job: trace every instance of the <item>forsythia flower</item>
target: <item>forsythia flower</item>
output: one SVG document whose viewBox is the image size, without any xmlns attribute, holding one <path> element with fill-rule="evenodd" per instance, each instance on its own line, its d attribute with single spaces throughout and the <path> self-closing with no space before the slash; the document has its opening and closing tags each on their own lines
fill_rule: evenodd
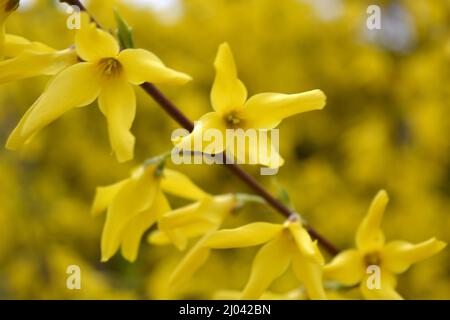
<svg viewBox="0 0 450 320">
<path fill-rule="evenodd" d="M 396 282 L 395 274 L 403 273 L 413 264 L 432 256 L 442 250 L 447 245 L 443 242 L 433 238 L 415 245 L 404 241 L 393 241 L 385 244 L 384 236 L 380 227 L 384 211 L 388 201 L 388 194 L 382 189 L 375 197 L 366 216 L 361 223 L 357 231 L 355 240 L 357 249 L 352 249 L 342 252 L 335 257 L 329 264 L 324 267 L 324 275 L 328 278 L 336 280 L 345 285 L 355 285 L 360 283 L 360 289 L 363 295 L 367 299 L 403 299 L 395 290 Z M 366 268 L 374 264 L 380 268 L 380 288 L 369 289 L 368 276 L 366 273 Z"/>
<path fill-rule="evenodd" d="M 8 82 L 40 75 L 52 75 L 56 74 L 65 68 L 77 62 L 77 56 L 75 50 L 71 48 L 59 51 L 39 42 L 32 42 L 22 37 L 15 35 L 5 34 L 5 23 L 7 18 L 19 5 L 19 0 L 0 0 L 0 55 L 4 58 L 11 58 L 0 62 L 0 83 Z"/>
<path fill-rule="evenodd" d="M 285 118 L 303 112 L 324 108 L 326 98 L 322 91 L 314 90 L 297 94 L 263 93 L 254 95 L 247 100 L 247 90 L 244 84 L 239 80 L 232 52 L 228 44 L 224 43 L 219 48 L 215 62 L 216 75 L 211 94 L 211 103 L 214 111 L 204 115 L 198 120 L 192 133 L 177 142 L 177 147 L 185 150 L 210 152 L 216 154 L 226 150 L 235 154 L 233 156 L 240 156 L 240 152 L 236 152 L 235 147 L 231 147 L 232 141 L 228 141 L 224 144 L 217 144 L 213 146 L 213 150 L 206 150 L 211 146 L 204 143 L 199 151 L 196 141 L 203 141 L 204 130 L 213 129 L 219 130 L 225 138 L 227 129 L 254 129 L 267 130 L 275 128 Z M 258 153 L 258 147 L 261 142 L 258 136 L 258 142 L 255 146 L 250 145 L 246 152 L 251 159 L 257 159 L 258 163 L 272 167 L 282 166 L 283 160 L 275 149 L 271 147 L 269 159 L 262 159 Z"/>
<path fill-rule="evenodd" d="M 205 196 L 199 201 L 194 203 L 169 212 L 162 216 L 158 223 L 158 229 L 150 234 L 148 240 L 151 244 L 162 245 L 173 243 L 179 250 L 185 250 L 188 239 L 194 238 L 204 235 L 213 229 L 216 230 L 219 228 L 223 221 L 237 204 L 235 196 L 231 194 L 217 196 Z"/>
<path fill-rule="evenodd" d="M 82 19 L 81 28 L 76 34 L 75 42 L 77 55 L 84 61 L 67 68 L 56 75 L 44 92 L 26 113 L 8 139 L 7 148 L 16 149 L 28 140 L 41 129 L 71 109 L 88 105 L 98 98 L 100 109 L 107 119 L 108 129 L 111 145 L 119 161 L 123 162 L 133 158 L 134 143 L 135 139 L 130 130 L 135 116 L 136 102 L 135 94 L 132 85 L 139 85 L 145 82 L 160 83 L 183 84 L 190 80 L 189 76 L 166 67 L 159 58 L 150 52 L 142 49 L 128 49 L 121 51 L 117 42 L 111 34 L 97 28 L 95 24 L 90 22 L 88 15 L 82 12 Z"/>
<path fill-rule="evenodd" d="M 211 249 L 238 248 L 265 244 L 259 251 L 254 259 L 250 278 L 241 295 L 240 299 L 259 299 L 275 279 L 284 274 L 287 268 L 291 265 L 296 276 L 305 286 L 308 296 L 312 299 L 327 299 L 322 284 L 322 265 L 324 261 L 316 242 L 311 240 L 310 236 L 300 223 L 299 218 L 295 216 L 295 220 L 290 218 L 285 224 L 276 224 L 260 222 L 249 224 L 236 229 L 218 231 L 212 234 L 204 241 L 203 246 Z"/>
<path fill-rule="evenodd" d="M 122 255 L 128 260 L 132 262 L 136 260 L 140 242 L 143 235 L 163 214 L 172 210 L 163 192 L 167 192 L 186 199 L 197 200 L 206 196 L 205 192 L 200 189 L 186 176 L 176 171 L 165 168 L 161 169 L 153 165 L 139 167 L 132 173 L 131 177 L 109 186 L 97 188 L 96 195 L 91 212 L 95 215 L 107 209 L 107 216 L 102 235 L 101 249 L 103 262 L 109 260 L 121 246 Z"/>
<path fill-rule="evenodd" d="M 173 241 L 179 248 L 184 249 L 186 240 L 184 239 L 202 235 L 204 236 L 191 248 L 178 265 L 172 274 L 170 280 L 171 286 L 176 286 L 190 278 L 207 260 L 211 250 L 203 245 L 210 235 L 220 227 L 224 219 L 239 205 L 236 196 L 232 194 L 218 196 L 207 197 L 195 204 L 178 209 L 166 214 L 159 222 L 159 227 L 164 234 L 152 234 L 149 239 L 151 243 L 158 244 L 164 244 Z M 165 232 L 167 238 L 163 237 Z"/>
</svg>

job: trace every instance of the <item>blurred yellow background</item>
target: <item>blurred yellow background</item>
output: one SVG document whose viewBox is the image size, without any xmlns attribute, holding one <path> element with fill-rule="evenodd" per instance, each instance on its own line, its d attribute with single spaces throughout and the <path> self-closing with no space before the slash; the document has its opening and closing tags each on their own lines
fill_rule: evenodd
<svg viewBox="0 0 450 320">
<path fill-rule="evenodd" d="M 289 193 L 296 208 L 314 227 L 341 248 L 351 247 L 355 231 L 377 189 L 386 188 L 391 198 L 382 224 L 387 238 L 419 242 L 433 236 L 450 243 L 450 71 L 450 2 L 443 0 L 415 1 L 274 0 L 152 0 L 144 1 L 92 0 L 85 2 L 97 20 L 112 31 L 115 27 L 113 11 L 116 7 L 134 29 L 137 46 L 153 51 L 169 66 L 192 75 L 195 81 L 180 88 L 160 87 L 190 118 L 195 119 L 210 110 L 209 93 L 214 75 L 212 63 L 219 43 L 228 41 L 234 53 L 240 76 L 251 94 L 262 92 L 295 93 L 320 87 L 328 97 L 324 111 L 307 113 L 285 120 L 280 128 L 281 153 L 287 162 L 275 178 Z M 105 122 L 96 105 L 71 111 L 44 130 L 21 152 L 0 151 L 0 299 L 86 298 L 93 299 L 136 298 L 155 299 L 180 298 L 211 298 L 214 292 L 223 289 L 240 290 L 246 282 L 255 250 L 225 250 L 216 253 L 190 283 L 176 292 L 167 287 L 167 278 L 183 254 L 173 248 L 142 245 L 137 262 L 131 265 L 118 255 L 108 263 L 100 264 L 100 236 L 104 217 L 91 218 L 90 207 L 96 186 L 109 184 L 126 177 L 131 168 L 148 158 L 171 149 L 170 134 L 178 126 L 147 96 L 138 89 L 138 113 L 132 130 L 137 139 L 135 160 L 119 165 L 110 150 Z M 66 29 L 67 12 L 55 0 L 26 1 L 8 21 L 7 31 L 63 49 L 73 43 L 73 31 Z M 398 290 L 406 299 L 450 299 L 450 250 L 445 251 L 417 265 L 400 277 Z M 0 86 L 0 143 L 4 145 L 9 134 L 25 111 L 42 91 L 48 78 L 42 77 Z M 250 190 L 223 168 L 203 165 L 190 165 L 176 168 L 186 173 L 205 190 L 216 193 Z M 281 221 L 280 217 L 268 208 L 254 205 L 233 218 L 230 225 L 259 220 Z M 79 264 L 82 274 L 82 290 L 66 289 L 66 267 Z M 366 26 L 368 4 L 381 6 L 382 29 L 369 31 Z M 295 288 L 295 282 L 288 275 L 275 283 L 272 292 L 284 292 Z M 259 181 L 274 191 L 274 177 L 258 177 Z M 259 168 L 247 167 L 256 177 Z"/>
</svg>

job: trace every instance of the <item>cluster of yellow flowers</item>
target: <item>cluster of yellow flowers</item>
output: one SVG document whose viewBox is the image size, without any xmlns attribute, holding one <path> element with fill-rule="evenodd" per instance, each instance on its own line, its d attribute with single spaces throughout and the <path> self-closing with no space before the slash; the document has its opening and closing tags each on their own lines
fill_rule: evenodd
<svg viewBox="0 0 450 320">
<path fill-rule="evenodd" d="M 111 185 L 98 187 L 91 212 L 94 216 L 106 211 L 106 217 L 101 238 L 101 260 L 106 263 L 120 250 L 126 260 L 134 262 L 137 258 L 142 237 L 150 230 L 147 242 L 154 245 L 174 245 L 179 251 L 188 251 L 170 275 L 170 286 L 175 289 L 188 280 L 207 260 L 212 250 L 261 246 L 254 258 L 249 279 L 241 292 L 220 291 L 216 297 L 251 299 L 268 298 L 307 298 L 312 299 L 347 298 L 345 291 L 359 286 L 361 296 L 367 299 L 402 299 L 396 288 L 396 275 L 405 272 L 411 265 L 434 255 L 445 247 L 445 243 L 434 238 L 417 244 L 400 241 L 385 242 L 380 224 L 389 198 L 384 190 L 378 192 L 357 230 L 355 239 L 356 249 L 345 250 L 326 262 L 315 239 L 311 239 L 299 214 L 293 214 L 282 223 L 252 222 L 236 228 L 224 228 L 229 217 L 252 199 L 237 193 L 213 195 L 201 189 L 183 173 L 167 168 L 165 158 L 145 162 L 134 169 L 129 177 Z M 111 148 L 120 163 L 134 158 L 135 138 L 130 130 L 136 115 L 137 100 L 133 86 L 145 83 L 180 85 L 192 80 L 189 75 L 167 67 L 155 54 L 143 49 L 121 48 L 115 37 L 95 24 L 84 11 L 81 15 L 81 28 L 75 32 L 74 45 L 62 51 L 3 31 L 6 18 L 17 8 L 19 0 L 0 1 L 0 55 L 3 59 L 0 63 L 0 84 L 42 75 L 52 76 L 44 91 L 27 111 L 10 135 L 6 145 L 7 149 L 17 149 L 28 143 L 45 127 L 71 109 L 89 105 L 97 99 L 101 113 L 106 117 Z M 263 93 L 247 98 L 247 89 L 238 76 L 236 65 L 229 45 L 225 43 L 219 46 L 214 64 L 216 73 L 211 92 L 211 104 L 214 110 L 201 116 L 190 135 L 177 142 L 178 147 L 186 149 L 207 129 L 212 128 L 223 131 L 230 127 L 268 129 L 276 128 L 284 119 L 302 112 L 323 109 L 326 97 L 320 89 L 296 94 Z M 289 266 L 304 290 L 278 295 L 267 291 L 273 282 L 288 272 Z M 367 267 L 379 266 L 381 279 L 379 288 L 369 288 Z M 259 163 L 270 167 L 283 165 L 284 161 L 278 154 L 273 163 Z M 173 209 L 168 197 L 175 196 L 180 204 Z M 198 238 L 197 242 L 190 247 L 190 240 Z M 225 147 L 213 153 L 225 151 Z"/>
</svg>

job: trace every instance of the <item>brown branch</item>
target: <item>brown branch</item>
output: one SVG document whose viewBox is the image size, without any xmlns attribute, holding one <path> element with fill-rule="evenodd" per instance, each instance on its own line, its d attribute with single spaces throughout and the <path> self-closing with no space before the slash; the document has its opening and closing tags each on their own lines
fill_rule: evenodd
<svg viewBox="0 0 450 320">
<path fill-rule="evenodd" d="M 274 197 L 255 179 L 251 176 L 238 165 L 227 160 L 226 156 L 223 153 L 223 159 L 222 163 L 251 188 L 256 193 L 262 197 L 272 207 L 287 218 L 296 212 L 294 212 Z M 172 118 L 184 128 L 191 132 L 193 130 L 194 126 L 193 122 L 189 119 L 153 84 L 149 83 L 143 83 L 141 86 L 147 94 L 149 94 Z M 324 237 L 315 230 L 311 226 L 307 225 L 306 228 L 311 236 L 319 242 L 330 254 L 334 255 L 338 254 L 340 250 Z"/>
<path fill-rule="evenodd" d="M 274 197 L 254 178 L 247 173 L 238 165 L 227 160 L 226 155 L 223 154 L 223 159 L 222 163 L 251 188 L 256 193 L 266 200 L 266 202 L 281 214 L 287 218 L 296 213 L 290 209 Z M 194 128 L 193 122 L 182 113 L 180 109 L 175 106 L 156 86 L 150 83 L 144 83 L 141 86 L 147 94 L 151 96 L 165 111 L 173 119 L 184 128 L 191 132 Z M 317 240 L 330 254 L 334 255 L 338 254 L 340 250 L 324 237 L 315 230 L 311 226 L 307 225 L 306 228 L 312 238 Z M 79 0 L 60 0 L 60 2 L 64 2 L 70 5 L 76 5 L 83 11 L 87 11 L 85 7 L 81 4 Z"/>
</svg>

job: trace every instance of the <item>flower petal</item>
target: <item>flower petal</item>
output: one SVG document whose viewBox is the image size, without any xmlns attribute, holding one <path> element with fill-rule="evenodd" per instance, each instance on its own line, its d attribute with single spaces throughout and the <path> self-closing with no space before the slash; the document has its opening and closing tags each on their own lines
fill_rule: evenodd
<svg viewBox="0 0 450 320">
<path fill-rule="evenodd" d="M 107 119 L 108 125 L 108 129 L 111 146 L 114 151 L 119 162 L 127 161 L 133 159 L 135 138 L 130 131 L 130 129 L 134 120 L 136 111 L 136 100 L 134 90 L 130 84 L 121 77 L 112 77 L 105 81 L 102 87 L 99 97 L 99 105 L 100 109 Z"/>
<path fill-rule="evenodd" d="M 405 241 L 393 241 L 387 244 L 383 249 L 381 253 L 381 259 L 383 262 L 383 266 L 393 273 L 401 273 L 405 271 L 413 264 L 429 258 L 442 250 L 447 244 L 434 238 L 428 240 L 417 244 L 412 244 Z"/>
<path fill-rule="evenodd" d="M 367 282 L 370 276 L 371 275 L 366 275 L 363 279 L 360 285 L 360 289 L 365 299 L 370 300 L 403 300 L 403 298 L 397 293 L 395 289 L 396 281 L 395 277 L 388 272 L 381 269 L 380 277 L 381 275 L 380 284 L 380 288 L 369 288 Z"/>
<path fill-rule="evenodd" d="M 123 67 L 128 80 L 132 83 L 139 85 L 145 82 L 157 83 L 180 84 L 184 84 L 192 79 L 189 75 L 172 69 L 165 66 L 159 58 L 151 52 L 141 49 L 126 49 L 119 54 L 118 59 Z"/>
<path fill-rule="evenodd" d="M 233 56 L 230 48 L 227 43 L 223 43 L 219 47 L 217 55 L 214 64 L 216 71 L 216 75 L 211 92 L 211 100 L 214 110 L 222 115 L 226 114 L 228 112 L 243 106 L 247 98 L 247 91 L 245 85 L 238 79 L 237 72 Z"/>
<path fill-rule="evenodd" d="M 204 235 L 214 228 L 216 225 L 208 221 L 199 221 L 201 222 L 192 223 L 182 227 L 176 229 L 179 233 L 183 234 L 185 238 L 189 239 Z M 156 230 L 151 233 L 148 237 L 147 241 L 152 244 L 159 245 L 167 245 L 172 243 L 173 239 L 173 234 L 170 238 L 167 233 L 160 230 Z"/>
<path fill-rule="evenodd" d="M 121 248 L 121 251 L 124 258 L 131 262 L 135 261 L 137 257 L 141 240 L 145 232 L 166 212 L 170 211 L 170 205 L 162 192 L 157 192 L 153 203 L 151 207 L 141 212 L 132 218 L 130 222 L 128 223 L 124 232 Z"/>
<path fill-rule="evenodd" d="M 124 184 L 126 183 L 128 179 L 125 179 L 109 186 L 97 187 L 96 192 L 91 211 L 92 215 L 96 216 L 102 212 L 102 211 L 106 210 Z"/>
<path fill-rule="evenodd" d="M 218 231 L 212 234 L 205 243 L 205 246 L 216 249 L 235 248 L 254 246 L 265 243 L 271 240 L 284 229 L 283 225 L 261 222 L 257 222 L 255 223 L 251 223 L 235 229 L 226 229 Z"/>
<path fill-rule="evenodd" d="M 388 196 L 385 190 L 380 190 L 377 194 L 373 200 L 367 214 L 359 226 L 356 235 L 356 244 L 358 248 L 366 252 L 379 249 L 384 243 L 384 236 L 382 231 L 380 227 L 385 208 L 389 200 Z"/>
<path fill-rule="evenodd" d="M 207 260 L 210 254 L 210 249 L 203 246 L 204 241 L 208 238 L 209 234 L 206 234 L 203 238 L 196 243 L 183 258 L 174 271 L 171 276 L 169 280 L 170 285 L 174 287 L 179 286 L 183 282 L 189 280 L 192 276 Z"/>
<path fill-rule="evenodd" d="M 100 89 L 98 82 L 98 77 L 94 66 L 89 63 L 79 63 L 65 69 L 52 80 L 48 87 L 31 108 L 30 112 L 25 114 L 23 121 L 19 122 L 20 131 L 12 134 L 19 134 L 21 139 L 11 139 L 14 140 L 19 140 L 23 142 L 27 140 L 34 134 L 69 110 L 73 108 L 87 105 L 93 102 L 98 96 Z M 18 143 L 11 143 L 7 146 L 13 148 L 18 147 Z"/>
<path fill-rule="evenodd" d="M 291 244 L 285 234 L 282 233 L 274 239 L 263 246 L 257 254 L 253 262 L 250 278 L 241 296 L 241 299 L 246 300 L 250 300 L 259 299 L 263 293 L 264 293 L 274 280 L 284 274 L 290 263 L 292 250 Z"/>
<path fill-rule="evenodd" d="M 150 207 L 154 200 L 159 187 L 158 179 L 155 176 L 155 167 L 149 167 L 140 174 L 128 180 L 122 187 L 108 208 L 106 221 L 103 230 L 101 242 L 102 256 L 102 261 L 106 261 L 115 254 L 122 240 L 123 234 L 125 229 L 134 216 Z"/>
<path fill-rule="evenodd" d="M 197 203 L 190 204 L 176 209 L 171 211 L 163 216 L 158 222 L 158 226 L 160 230 L 165 231 L 178 228 L 204 219 L 202 210 L 200 210 L 202 206 L 202 202 L 195 202 Z"/>
<path fill-rule="evenodd" d="M 316 243 L 312 241 L 312 240 L 309 234 L 300 224 L 300 222 L 288 223 L 288 227 L 295 241 L 297 247 L 301 254 L 312 261 L 317 263 L 321 265 L 324 263 L 324 259 Z"/>
<path fill-rule="evenodd" d="M 303 283 L 306 288 L 309 298 L 313 300 L 327 300 L 322 281 L 322 268 L 319 264 L 312 262 L 303 256 L 299 253 L 293 255 L 292 263 L 292 267 L 295 274 L 298 279 Z"/>
<path fill-rule="evenodd" d="M 10 34 L 6 34 L 4 39 L 3 48 L 0 49 L 0 54 L 5 57 L 15 57 L 22 53 L 25 50 L 30 50 L 37 53 L 49 53 L 56 52 L 56 50 L 42 43 L 38 42 L 32 42 L 27 39 L 20 36 Z"/>
<path fill-rule="evenodd" d="M 365 274 L 365 266 L 362 255 L 359 251 L 353 249 L 351 250 L 346 250 L 342 252 L 335 256 L 331 262 L 323 267 L 324 275 L 328 278 L 337 281 L 342 284 L 351 286 L 356 284 L 361 281 Z"/>
<path fill-rule="evenodd" d="M 161 182 L 161 187 L 164 191 L 186 199 L 195 200 L 199 200 L 206 196 L 207 194 L 197 186 L 185 175 L 177 171 L 165 168 L 163 174 Z"/>
<path fill-rule="evenodd" d="M 326 102 L 326 97 L 322 91 L 318 89 L 296 94 L 263 93 L 252 96 L 246 103 L 239 115 L 246 121 L 248 127 L 270 129 L 276 127 L 284 119 L 293 115 L 313 110 L 319 110 L 323 108 Z"/>
<path fill-rule="evenodd" d="M 5 60 L 0 62 L 0 83 L 4 83 L 37 76 L 42 75 L 53 75 L 59 73 L 60 71 L 77 62 L 77 57 L 75 51 L 71 49 L 67 49 L 67 50 L 45 53 L 26 50 L 14 58 Z"/>
<path fill-rule="evenodd" d="M 83 60 L 91 62 L 98 62 L 101 58 L 116 57 L 118 54 L 120 49 L 117 41 L 111 34 L 98 28 L 90 19 L 87 13 L 83 12 L 81 14 L 81 28 L 76 32 L 75 39 L 75 44 L 77 53 Z"/>
<path fill-rule="evenodd" d="M 175 141 L 176 147 L 182 150 L 201 152 L 207 152 L 211 154 L 218 154 L 225 150 L 226 145 L 224 141 L 207 141 L 207 136 L 206 132 L 211 133 L 214 131 L 224 140 L 226 136 L 226 125 L 221 116 L 215 112 L 209 112 L 202 116 L 195 124 L 194 130 L 189 135 L 182 138 L 179 141 Z"/>
</svg>

